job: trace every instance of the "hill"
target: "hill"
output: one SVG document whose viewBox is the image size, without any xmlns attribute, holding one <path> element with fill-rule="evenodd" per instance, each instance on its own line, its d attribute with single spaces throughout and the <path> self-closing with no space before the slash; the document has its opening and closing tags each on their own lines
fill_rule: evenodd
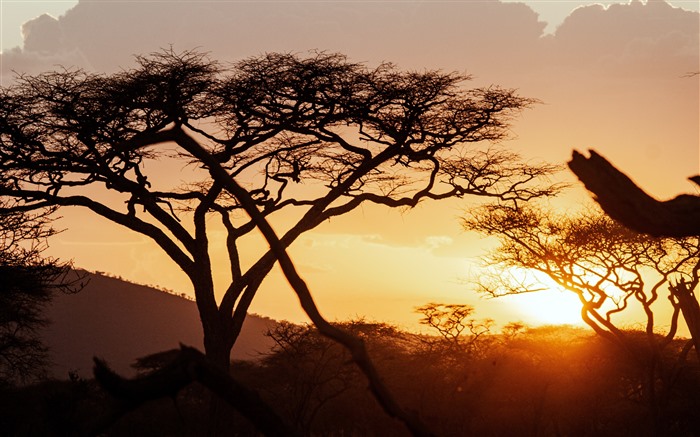
<svg viewBox="0 0 700 437">
<path fill-rule="evenodd" d="M 202 331 L 196 306 L 193 301 L 149 287 L 96 273 L 80 272 L 86 275 L 87 284 L 80 292 L 73 294 L 58 293 L 45 311 L 50 323 L 41 334 L 50 349 L 53 364 L 50 370 L 50 376 L 65 379 L 69 371 L 75 371 L 81 376 L 91 376 L 93 356 L 101 357 L 120 373 L 130 375 L 135 372 L 130 366 L 135 359 L 157 352 L 179 347 L 180 343 L 203 350 Z M 232 358 L 251 360 L 271 347 L 271 340 L 262 334 L 276 322 L 256 315 L 249 315 L 244 323 L 241 334 L 232 352 Z"/>
</svg>

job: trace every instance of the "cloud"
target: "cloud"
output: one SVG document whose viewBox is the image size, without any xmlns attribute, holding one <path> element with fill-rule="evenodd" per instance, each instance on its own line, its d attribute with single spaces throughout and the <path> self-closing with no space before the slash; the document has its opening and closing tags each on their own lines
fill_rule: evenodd
<svg viewBox="0 0 700 437">
<path fill-rule="evenodd" d="M 57 19 L 47 14 L 44 14 L 36 18 L 23 24 L 22 28 L 22 32 L 24 43 L 24 50 L 30 52 L 37 52 L 43 54 L 47 54 L 60 52 L 64 44 L 61 27 Z"/>
<path fill-rule="evenodd" d="M 177 50 L 198 49 L 211 52 L 213 58 L 230 61 L 271 51 L 303 52 L 314 49 L 343 52 L 353 60 L 374 64 L 388 60 L 408 69 L 438 68 L 473 73 L 479 86 L 494 83 L 539 92 L 553 86 L 551 75 L 564 76 L 570 71 L 604 69 L 604 75 L 620 70 L 622 75 L 649 67 L 667 73 L 682 67 L 682 73 L 698 66 L 698 13 L 675 8 L 660 0 L 603 6 L 594 5 L 577 8 L 552 35 L 544 35 L 545 25 L 534 11 L 523 3 L 507 3 L 491 0 L 477 2 L 172 2 L 165 7 L 162 2 L 139 2 L 83 1 L 57 19 L 45 14 L 23 25 L 24 47 L 2 55 L 2 72 L 16 71 L 32 73 L 58 65 L 83 67 L 101 72 L 112 72 L 132 64 L 134 55 L 149 53 L 172 46 Z"/>
<path fill-rule="evenodd" d="M 0 77 L 3 85 L 8 85 L 16 74 L 28 74 L 33 75 L 48 71 L 52 71 L 66 67 L 74 67 L 78 68 L 91 69 L 89 62 L 79 50 L 64 51 L 53 53 L 32 52 L 16 48 L 0 53 Z"/>
<path fill-rule="evenodd" d="M 454 239 L 448 236 L 442 235 L 432 235 L 434 236 L 429 236 L 425 238 L 425 243 L 429 248 L 434 249 L 450 245 L 454 242 Z"/>
<path fill-rule="evenodd" d="M 82 52 L 74 45 L 67 43 L 63 30 L 63 25 L 61 21 L 48 14 L 44 14 L 27 22 L 22 25 L 22 35 L 24 43 L 22 48 L 18 47 L 4 52 L 0 55 L 2 67 L 0 71 L 2 75 L 3 84 L 7 84 L 11 78 L 13 73 L 22 74 L 35 74 L 64 67 L 74 67 L 91 69 L 91 65 Z"/>
<path fill-rule="evenodd" d="M 303 51 L 314 49 L 344 52 L 356 59 L 377 62 L 388 60 L 400 63 L 403 67 L 420 68 L 427 66 L 464 69 L 470 65 L 490 64 L 495 66 L 524 55 L 522 48 L 537 41 L 545 28 L 532 10 L 522 4 L 493 1 L 481 2 L 233 2 L 173 2 L 164 7 L 162 2 L 113 2 L 92 1 L 81 2 L 58 19 L 44 15 L 25 24 L 25 42 L 21 53 L 53 56 L 78 50 L 96 70 L 111 71 L 130 63 L 134 54 L 148 53 L 172 45 L 178 49 L 202 48 L 220 57 L 233 59 L 269 51 Z"/>
<path fill-rule="evenodd" d="M 508 68 L 508 73 L 520 72 L 544 63 L 563 61 L 585 65 L 610 57 L 648 53 L 641 40 L 659 48 L 651 52 L 666 57 L 697 53 L 698 13 L 675 8 L 660 0 L 650 0 L 646 5 L 636 0 L 629 4 L 594 5 L 577 8 L 557 29 L 555 35 L 544 37 L 545 25 L 534 11 L 523 3 L 505 3 L 493 0 L 481 2 L 175 2 L 164 7 L 160 2 L 121 2 L 99 1 L 81 2 L 58 19 L 45 14 L 23 25 L 24 47 L 4 61 L 8 68 L 32 64 L 40 54 L 55 62 L 59 56 L 65 56 L 64 64 L 81 60 L 99 71 L 112 71 L 131 63 L 135 54 L 149 53 L 171 45 L 178 49 L 200 48 L 228 60 L 270 51 L 302 51 L 316 49 L 345 52 L 355 59 L 373 62 L 388 60 L 409 68 L 439 67 L 491 72 Z"/>
<path fill-rule="evenodd" d="M 562 61 L 576 64 L 581 67 L 602 64 L 618 67 L 623 66 L 635 68 L 640 67 L 639 62 L 651 64 L 674 66 L 678 62 L 691 62 L 698 59 L 698 33 L 700 25 L 698 13 L 676 8 L 660 0 L 650 0 L 645 4 L 635 0 L 628 4 L 614 4 L 607 7 L 596 5 L 581 7 L 573 11 L 556 31 L 554 55 Z"/>
</svg>

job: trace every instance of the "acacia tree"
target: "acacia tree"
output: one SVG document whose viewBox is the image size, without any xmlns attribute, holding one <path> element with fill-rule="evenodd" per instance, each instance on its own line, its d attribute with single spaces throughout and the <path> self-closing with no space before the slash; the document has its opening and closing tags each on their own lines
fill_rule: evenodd
<svg viewBox="0 0 700 437">
<path fill-rule="evenodd" d="M 489 335 L 493 320 L 489 319 L 477 320 L 471 317 L 475 310 L 473 306 L 465 304 L 443 304 L 431 303 L 415 308 L 415 312 L 423 316 L 418 322 L 437 331 L 440 337 L 441 342 L 447 346 L 447 352 L 451 354 L 462 352 L 472 353 L 478 350 L 484 336 Z"/>
<path fill-rule="evenodd" d="M 53 293 L 60 289 L 69 290 L 73 282 L 64 279 L 69 265 L 40 256 L 45 248 L 45 239 L 55 232 L 49 225 L 49 215 L 51 211 L 39 211 L 32 214 L 18 212 L 0 214 L 0 384 L 16 382 L 24 382 L 43 375 L 48 358 L 47 349 L 40 339 L 38 331 L 48 323 L 42 313 L 43 308 L 51 300 Z M 12 207 L 5 203 L 4 207 Z"/>
<path fill-rule="evenodd" d="M 495 143 L 507 137 L 512 118 L 535 101 L 497 87 L 466 90 L 461 86 L 468 76 L 436 71 L 403 72 L 386 63 L 374 68 L 349 62 L 342 55 L 319 53 L 306 58 L 289 54 L 270 54 L 223 67 L 200 53 L 167 51 L 137 58 L 137 67 L 111 75 L 95 75 L 77 69 L 20 77 L 0 94 L 0 195 L 16 199 L 19 211 L 54 206 L 79 206 L 152 239 L 185 273 L 192 284 L 203 328 L 206 356 L 227 370 L 230 352 L 254 296 L 277 260 L 299 297 L 304 310 L 323 333 L 349 345 L 353 340 L 324 321 L 285 250 L 300 236 L 330 218 L 347 213 L 366 202 L 395 207 L 412 207 L 422 200 L 475 195 L 517 201 L 550 194 L 556 189 L 530 184 L 554 168 L 544 165 L 527 165 Z M 230 280 L 217 305 L 210 248 L 209 217 L 217 215 L 225 231 Z M 168 186 L 151 172 L 154 166 L 193 164 L 193 179 L 183 186 Z M 258 228 L 271 247 L 256 260 L 241 260 L 240 244 Z M 276 234 L 268 221 L 282 215 L 299 218 Z M 356 360 L 364 354 L 352 352 Z"/>
<path fill-rule="evenodd" d="M 336 414 L 323 413 L 337 399 L 357 397 L 357 391 L 364 392 L 361 376 L 352 364 L 351 357 L 343 347 L 325 337 L 313 325 L 299 325 L 282 321 L 266 333 L 275 343 L 271 351 L 262 358 L 261 363 L 270 395 L 282 404 L 291 422 L 306 435 L 323 434 L 324 423 L 318 423 L 319 415 L 333 418 L 335 425 L 340 425 Z M 408 357 L 408 351 L 416 347 L 412 336 L 383 323 L 368 322 L 360 319 L 335 324 L 365 341 L 373 356 L 373 360 L 380 368 L 397 361 L 397 356 Z M 362 434 L 368 423 L 354 423 L 357 428 L 344 431 Z M 370 401 L 368 406 L 366 401 L 359 402 L 370 410 L 374 410 L 376 405 Z M 340 422 L 355 422 L 358 416 L 351 416 Z"/>
<path fill-rule="evenodd" d="M 487 257 L 486 263 L 496 266 L 500 275 L 481 283 L 481 289 L 493 296 L 531 292 L 541 290 L 543 285 L 535 279 L 509 276 L 507 271 L 512 268 L 544 274 L 562 288 L 577 295 L 581 303 L 581 319 L 598 334 L 614 343 L 640 363 L 647 370 L 639 397 L 649 403 L 660 427 L 663 416 L 661 411 L 674 379 L 673 373 L 663 368 L 663 351 L 670 345 L 676 334 L 685 292 L 697 286 L 700 267 L 700 237 L 672 238 L 656 238 L 630 230 L 597 210 L 584 211 L 576 215 L 559 215 L 534 207 L 529 206 L 517 209 L 502 207 L 485 207 L 464 219 L 464 227 L 497 237 L 501 244 Z M 618 327 L 620 313 L 633 307 L 644 315 L 645 344 L 640 348 L 636 333 Z M 670 317 L 659 324 L 658 309 L 665 294 L 671 306 Z M 692 339 L 679 357 L 681 363 L 693 344 Z M 668 326 L 666 333 L 660 336 L 661 326 Z"/>
<path fill-rule="evenodd" d="M 282 322 L 265 333 L 276 343 L 270 352 L 262 360 L 261 365 L 271 372 L 272 377 L 277 376 L 282 380 L 274 380 L 272 384 L 276 398 L 283 396 L 288 397 L 283 404 L 292 423 L 306 435 L 311 435 L 311 429 L 315 418 L 325 404 L 350 389 L 357 376 L 356 368 L 349 366 L 347 353 L 337 344 L 320 335 L 313 326 L 292 324 L 288 322 Z"/>
</svg>

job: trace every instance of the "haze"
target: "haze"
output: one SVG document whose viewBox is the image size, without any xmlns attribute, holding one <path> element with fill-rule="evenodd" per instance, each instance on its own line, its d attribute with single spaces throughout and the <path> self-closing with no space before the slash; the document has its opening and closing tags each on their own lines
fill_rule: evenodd
<svg viewBox="0 0 700 437">
<path fill-rule="evenodd" d="M 81 1 L 56 19 L 46 14 L 24 24 L 22 45 L 6 35 L 17 33 L 16 20 L 9 31 L 7 18 L 26 7 L 24 3 L 2 1 L 2 84 L 13 81 L 13 71 L 35 73 L 63 66 L 74 66 L 97 72 L 113 72 L 132 64 L 134 54 L 146 54 L 171 45 L 176 50 L 198 49 L 208 51 L 214 59 L 227 62 L 266 52 L 322 50 L 347 54 L 351 60 L 374 65 L 388 60 L 405 69 L 443 69 L 473 74 L 472 86 L 498 84 L 542 101 L 513 124 L 514 139 L 506 144 L 527 159 L 564 163 L 575 149 L 593 148 L 624 168 L 637 182 L 662 199 L 695 189 L 685 178 L 700 173 L 700 77 L 686 74 L 700 70 L 698 2 L 654 2 L 581 6 L 564 18 L 574 4 L 541 2 L 527 4 L 494 2 L 203 2 L 136 2 Z M 482 301 L 464 281 L 479 272 L 478 258 L 491 243 L 461 230 L 457 219 L 469 205 L 469 199 L 422 204 L 412 211 L 397 211 L 371 207 L 328 223 L 302 238 L 290 251 L 326 314 L 331 318 L 346 319 L 357 315 L 408 325 L 416 321 L 411 309 L 428 301 L 461 302 L 475 305 L 479 317 L 493 317 L 500 321 L 553 322 L 526 296 L 500 301 Z M 90 270 L 106 271 L 139 282 L 188 292 L 185 277 L 153 244 L 85 212 L 65 209 L 58 226 L 67 230 L 52 240 L 51 254 Z M 251 310 L 277 319 L 306 320 L 283 278 L 277 272 L 267 279 Z M 567 196 L 568 206 L 585 201 L 590 197 L 580 188 Z M 561 20 L 556 29 L 542 19 Z M 575 182 L 570 174 L 564 173 L 561 180 Z M 31 15 L 37 15 L 42 2 L 37 2 Z M 163 177 L 181 177 L 172 171 Z"/>
</svg>

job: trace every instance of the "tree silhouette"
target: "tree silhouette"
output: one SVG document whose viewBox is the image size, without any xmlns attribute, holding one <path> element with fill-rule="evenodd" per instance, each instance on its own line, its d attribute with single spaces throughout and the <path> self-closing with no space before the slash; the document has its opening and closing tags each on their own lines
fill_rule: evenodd
<svg viewBox="0 0 700 437">
<path fill-rule="evenodd" d="M 662 426 L 662 406 L 678 374 L 663 368 L 663 353 L 675 337 L 684 300 L 686 309 L 689 291 L 697 286 L 700 267 L 700 239 L 696 237 L 674 238 L 656 238 L 632 231 L 597 210 L 585 211 L 575 215 L 560 215 L 535 207 L 528 206 L 523 208 L 487 207 L 475 212 L 464 220 L 464 227 L 498 237 L 500 244 L 486 259 L 486 263 L 497 267 L 497 273 L 491 280 L 480 283 L 482 290 L 494 296 L 531 292 L 544 289 L 537 278 L 514 277 L 508 273 L 512 268 L 543 273 L 562 288 L 577 295 L 581 303 L 581 319 L 601 336 L 611 341 L 646 370 L 637 396 L 648 404 L 658 426 Z M 643 336 L 619 327 L 620 313 L 635 307 L 645 318 Z M 665 292 L 671 305 L 669 318 L 663 324 L 659 322 Z M 693 344 L 692 339 L 680 354 L 678 363 L 682 363 Z M 666 334 L 659 334 L 663 325 L 668 326 Z"/>
<path fill-rule="evenodd" d="M 263 366 L 276 370 L 272 374 L 280 379 L 274 383 L 275 388 L 281 388 L 280 392 L 289 398 L 282 403 L 294 427 L 301 430 L 303 435 L 311 435 L 312 424 L 324 404 L 348 390 L 353 379 L 357 378 L 356 368 L 349 366 L 349 358 L 345 350 L 335 343 L 320 335 L 313 326 L 297 325 L 287 322 L 282 322 L 265 334 L 276 342 L 270 353 L 263 358 Z"/>
<path fill-rule="evenodd" d="M 678 238 L 694 236 L 700 236 L 700 197 L 696 195 L 681 194 L 667 201 L 659 201 L 653 198 L 636 185 L 632 180 L 595 151 L 590 150 L 590 158 L 574 150 L 569 167 L 595 196 L 595 199 L 609 216 L 631 229 L 659 237 L 674 237 Z M 670 285 L 670 290 L 680 307 L 693 339 L 696 352 L 700 360 L 700 306 L 693 290 L 698 286 L 698 274 L 695 268 L 689 284 L 682 280 Z M 700 187 L 700 174 L 687 178 Z"/>
<path fill-rule="evenodd" d="M 493 87 L 466 90 L 461 84 L 470 77 L 437 71 L 403 72 L 388 63 L 372 69 L 337 54 L 316 53 L 306 58 L 289 54 L 269 54 L 224 66 L 199 53 L 165 51 L 137 59 L 137 67 L 108 76 L 70 70 L 20 77 L 0 94 L 0 195 L 17 200 L 16 211 L 54 206 L 79 206 L 152 239 L 182 270 L 192 283 L 202 324 L 206 356 L 223 369 L 229 368 L 229 355 L 256 292 L 277 260 L 300 300 L 302 306 L 321 333 L 343 343 L 371 381 L 370 385 L 390 415 L 401 414 L 380 382 L 359 340 L 323 320 L 305 283 L 297 273 L 285 250 L 301 235 L 333 217 L 348 213 L 365 202 L 394 207 L 412 207 L 422 200 L 478 195 L 516 202 L 553 193 L 557 187 L 538 187 L 531 182 L 553 170 L 551 166 L 522 164 L 516 155 L 493 144 L 507 137 L 511 119 L 534 102 L 510 90 Z M 211 217 L 217 215 L 225 232 L 230 281 L 217 304 L 211 255 Z M 164 166 L 192 165 L 192 179 L 182 186 L 170 186 L 151 172 L 154 163 Z M 256 260 L 241 259 L 240 244 L 256 234 L 257 227 L 271 247 Z M 271 228 L 270 219 L 296 217 L 287 227 Z"/>
<path fill-rule="evenodd" d="M 474 307 L 464 304 L 442 304 L 432 302 L 416 308 L 415 312 L 423 316 L 418 322 L 437 331 L 441 339 L 447 346 L 448 353 L 453 354 L 460 352 L 474 352 L 478 350 L 480 343 L 480 338 L 489 334 L 493 323 L 492 319 L 477 320 L 471 317 L 474 312 Z"/>
<path fill-rule="evenodd" d="M 323 417 L 329 418 L 327 414 L 323 414 L 337 398 L 353 398 L 353 392 L 364 391 L 364 385 L 361 375 L 352 364 L 351 357 L 345 348 L 325 337 L 313 325 L 298 325 L 283 321 L 266 333 L 275 343 L 271 351 L 262 358 L 261 364 L 276 401 L 282 404 L 282 408 L 291 423 L 305 435 L 324 434 L 323 427 L 328 426 Z M 387 361 L 396 362 L 396 356 L 408 356 L 408 352 L 415 343 L 410 336 L 389 325 L 370 322 L 361 319 L 335 324 L 364 340 L 373 357 L 373 361 L 376 365 L 386 367 Z M 345 431 L 363 434 L 362 429 L 371 424 L 363 423 L 356 423 L 357 428 Z M 369 409 L 373 408 L 376 403 L 370 401 Z M 330 415 L 334 422 L 339 422 L 338 418 Z"/>
<path fill-rule="evenodd" d="M 57 260 L 42 258 L 41 254 L 45 248 L 45 239 L 55 232 L 48 226 L 50 209 L 32 214 L 19 212 L 0 214 L 0 385 L 15 382 L 25 382 L 43 376 L 48 357 L 48 351 L 40 339 L 38 331 L 48 323 L 43 314 L 43 309 L 57 289 L 69 290 L 72 281 L 64 280 L 70 265 L 59 263 Z M 1 206 L 13 207 L 7 203 Z"/>
</svg>

